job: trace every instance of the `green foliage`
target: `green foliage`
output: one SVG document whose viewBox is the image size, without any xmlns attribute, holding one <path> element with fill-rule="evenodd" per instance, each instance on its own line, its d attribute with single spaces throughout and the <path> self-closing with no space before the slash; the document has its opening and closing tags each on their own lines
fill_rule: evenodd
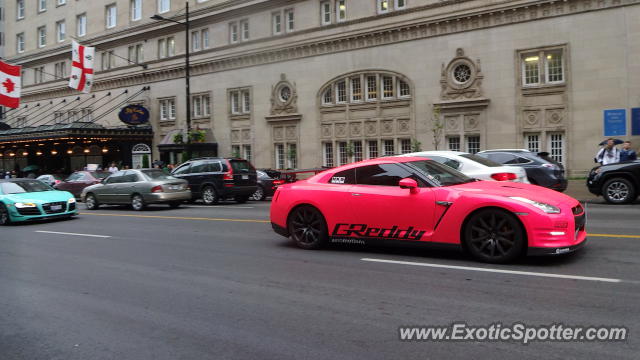
<svg viewBox="0 0 640 360">
<path fill-rule="evenodd" d="M 411 146 L 412 152 L 418 152 L 422 151 L 422 143 L 416 139 L 412 139 Z"/>
<path fill-rule="evenodd" d="M 191 130 L 189 134 L 191 142 L 197 142 L 195 143 L 203 142 L 205 141 L 206 135 L 205 131 L 203 130 L 195 129 L 197 130 Z"/>
<path fill-rule="evenodd" d="M 179 133 L 174 135 L 173 140 L 174 144 L 183 144 L 184 142 L 183 134 L 181 133 Z"/>
<path fill-rule="evenodd" d="M 437 105 L 433 105 L 432 112 L 432 117 L 431 121 L 432 123 L 432 127 L 433 143 L 435 150 L 438 150 L 443 134 L 444 124 L 441 118 L 441 108 Z"/>
<path fill-rule="evenodd" d="M 191 156 L 190 155 L 187 151 L 185 151 L 181 153 L 181 163 L 184 163 L 190 160 Z"/>
</svg>

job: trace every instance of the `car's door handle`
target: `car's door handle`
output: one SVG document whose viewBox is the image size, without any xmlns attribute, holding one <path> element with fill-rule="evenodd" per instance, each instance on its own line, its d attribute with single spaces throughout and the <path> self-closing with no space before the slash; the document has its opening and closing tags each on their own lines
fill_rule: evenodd
<svg viewBox="0 0 640 360">
<path fill-rule="evenodd" d="M 360 196 L 363 194 L 357 193 L 352 193 L 352 196 Z"/>
</svg>

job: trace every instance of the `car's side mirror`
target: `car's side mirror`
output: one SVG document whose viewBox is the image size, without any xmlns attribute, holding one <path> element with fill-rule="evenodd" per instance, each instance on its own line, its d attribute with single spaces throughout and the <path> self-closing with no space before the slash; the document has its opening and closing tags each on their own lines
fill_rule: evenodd
<svg viewBox="0 0 640 360">
<path fill-rule="evenodd" d="M 405 189 L 409 189 L 411 194 L 414 194 L 418 192 L 418 185 L 416 181 L 416 180 L 409 178 L 404 178 L 399 181 L 399 184 L 400 188 Z"/>
</svg>

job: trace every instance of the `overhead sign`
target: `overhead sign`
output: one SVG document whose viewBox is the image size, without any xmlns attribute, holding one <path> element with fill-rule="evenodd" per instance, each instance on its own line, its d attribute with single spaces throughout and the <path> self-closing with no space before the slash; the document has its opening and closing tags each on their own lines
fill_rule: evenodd
<svg viewBox="0 0 640 360">
<path fill-rule="evenodd" d="M 604 110 L 604 136 L 608 137 L 619 136 L 626 136 L 626 109 L 612 109 L 610 110 Z"/>
<path fill-rule="evenodd" d="M 631 135 L 640 135 L 640 108 L 632 108 L 631 111 Z"/>
<path fill-rule="evenodd" d="M 118 115 L 120 120 L 125 123 L 129 125 L 140 125 L 148 123 L 149 119 L 149 112 L 143 105 L 131 104 L 133 105 L 128 105 L 122 108 Z"/>
</svg>

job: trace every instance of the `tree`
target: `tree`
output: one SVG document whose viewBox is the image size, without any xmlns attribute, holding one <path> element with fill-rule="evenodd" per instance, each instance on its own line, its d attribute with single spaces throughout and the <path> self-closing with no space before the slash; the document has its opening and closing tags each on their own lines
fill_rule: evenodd
<svg viewBox="0 0 640 360">
<path fill-rule="evenodd" d="M 433 143 L 435 150 L 438 150 L 442 138 L 444 126 L 443 122 L 441 118 L 441 110 L 439 106 L 434 104 L 432 108 L 432 127 Z"/>
<path fill-rule="evenodd" d="M 418 152 L 422 151 L 422 143 L 415 138 L 413 138 L 411 144 L 412 153 L 413 152 Z"/>
<path fill-rule="evenodd" d="M 144 154 L 142 158 L 142 168 L 149 168 L 150 166 L 149 156 L 146 154 Z"/>
</svg>

